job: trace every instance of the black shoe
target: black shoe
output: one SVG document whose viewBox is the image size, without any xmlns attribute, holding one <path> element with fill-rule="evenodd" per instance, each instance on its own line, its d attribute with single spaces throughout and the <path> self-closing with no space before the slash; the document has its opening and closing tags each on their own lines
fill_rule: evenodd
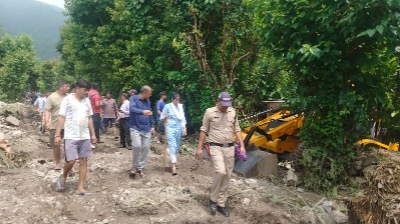
<svg viewBox="0 0 400 224">
<path fill-rule="evenodd" d="M 126 148 L 126 145 L 121 145 L 117 148 Z"/>
<path fill-rule="evenodd" d="M 216 202 L 213 202 L 211 199 L 210 202 L 209 206 L 211 214 L 211 215 L 215 215 L 217 211 L 217 207 L 218 207 Z"/>
<path fill-rule="evenodd" d="M 229 217 L 230 216 L 230 212 L 228 211 L 226 207 L 224 207 L 218 206 L 218 212 L 219 212 L 225 216 L 225 217 Z"/>
</svg>

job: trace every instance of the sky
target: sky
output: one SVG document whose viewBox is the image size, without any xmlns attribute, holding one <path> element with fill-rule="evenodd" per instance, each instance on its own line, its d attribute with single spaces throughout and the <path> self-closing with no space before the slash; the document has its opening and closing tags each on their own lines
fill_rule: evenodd
<svg viewBox="0 0 400 224">
<path fill-rule="evenodd" d="M 57 6 L 61 8 L 64 8 L 64 0 L 35 0 L 38 1 L 43 2 L 48 4 Z"/>
</svg>

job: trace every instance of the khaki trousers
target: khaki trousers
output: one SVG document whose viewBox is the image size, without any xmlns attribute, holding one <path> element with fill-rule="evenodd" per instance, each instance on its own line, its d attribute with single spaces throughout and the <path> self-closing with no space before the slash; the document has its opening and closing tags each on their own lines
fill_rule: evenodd
<svg viewBox="0 0 400 224">
<path fill-rule="evenodd" d="M 211 156 L 215 172 L 213 182 L 213 187 L 211 191 L 210 199 L 218 204 L 218 206 L 224 207 L 228 197 L 228 188 L 234 165 L 234 158 L 235 152 L 234 147 L 227 147 L 211 146 L 210 149 Z"/>
</svg>

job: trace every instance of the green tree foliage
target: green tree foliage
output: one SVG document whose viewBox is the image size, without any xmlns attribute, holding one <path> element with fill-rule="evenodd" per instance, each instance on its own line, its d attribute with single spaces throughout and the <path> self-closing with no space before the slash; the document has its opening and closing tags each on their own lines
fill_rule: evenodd
<svg viewBox="0 0 400 224">
<path fill-rule="evenodd" d="M 218 92 L 224 89 L 232 92 L 240 104 L 245 104 L 249 111 L 254 111 L 261 100 L 266 99 L 279 81 L 274 71 L 274 58 L 263 54 L 268 50 L 259 44 L 258 31 L 251 25 L 257 21 L 252 18 L 254 7 L 249 2 L 236 0 L 232 1 L 164 0 L 147 1 L 143 0 L 126 1 L 122 0 L 100 0 L 93 4 L 82 0 L 66 1 L 69 20 L 61 32 L 61 41 L 58 48 L 61 53 L 65 72 L 76 77 L 85 77 L 92 81 L 100 82 L 103 89 L 110 90 L 116 93 L 149 84 L 155 89 L 155 99 L 160 91 L 172 92 L 177 91 L 183 95 L 189 118 L 195 128 L 199 127 L 205 108 L 212 106 Z M 244 96 L 251 96 L 251 100 L 246 101 Z"/>
<path fill-rule="evenodd" d="M 360 132 L 364 132 L 368 126 L 368 118 L 383 107 L 391 107 L 390 93 L 393 92 L 394 75 L 398 61 L 394 55 L 394 49 L 399 39 L 399 15 L 400 10 L 398 1 L 384 0 L 329 1 L 325 0 L 316 1 L 300 0 L 274 0 L 266 4 L 262 1 L 259 2 L 259 13 L 265 16 L 265 42 L 278 57 L 283 56 L 292 73 L 291 77 L 294 81 L 292 102 L 299 108 L 306 108 L 306 119 L 301 135 L 307 149 L 306 156 L 304 162 L 307 177 L 306 186 L 324 191 L 330 191 L 344 178 L 349 160 L 352 155 L 351 146 Z"/>
<path fill-rule="evenodd" d="M 71 83 L 76 79 L 72 76 L 68 75 L 62 75 L 63 71 L 63 63 L 59 60 L 50 60 L 42 62 L 41 63 L 37 65 L 37 69 L 38 77 L 36 82 L 38 87 L 38 90 L 41 92 L 49 91 L 53 91 L 57 90 L 58 81 L 61 80 L 65 80 Z"/>
<path fill-rule="evenodd" d="M 29 36 L 25 35 L 13 38 L 9 35 L 5 35 L 0 41 L 0 100 L 9 101 L 15 101 L 19 99 L 22 95 L 23 91 L 29 88 L 28 80 L 30 75 L 34 73 L 34 66 L 37 61 L 33 48 L 32 44 L 32 40 Z"/>
</svg>

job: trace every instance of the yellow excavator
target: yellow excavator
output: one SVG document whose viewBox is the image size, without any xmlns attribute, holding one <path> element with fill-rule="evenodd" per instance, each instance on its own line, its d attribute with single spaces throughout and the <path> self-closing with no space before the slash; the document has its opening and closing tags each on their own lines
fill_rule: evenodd
<svg viewBox="0 0 400 224">
<path fill-rule="evenodd" d="M 261 120 L 244 128 L 242 131 L 242 136 L 246 148 L 250 148 L 254 146 L 259 148 L 259 149 L 279 154 L 295 152 L 300 143 L 300 139 L 298 133 L 304 122 L 304 113 L 300 112 L 294 113 L 284 109 L 279 109 L 276 107 L 261 113 L 272 113 L 272 114 Z M 389 143 L 389 145 L 384 144 L 374 139 L 363 139 L 356 142 L 355 145 L 360 147 L 369 146 L 375 146 L 393 151 L 398 151 L 399 147 L 399 143 Z"/>
</svg>

